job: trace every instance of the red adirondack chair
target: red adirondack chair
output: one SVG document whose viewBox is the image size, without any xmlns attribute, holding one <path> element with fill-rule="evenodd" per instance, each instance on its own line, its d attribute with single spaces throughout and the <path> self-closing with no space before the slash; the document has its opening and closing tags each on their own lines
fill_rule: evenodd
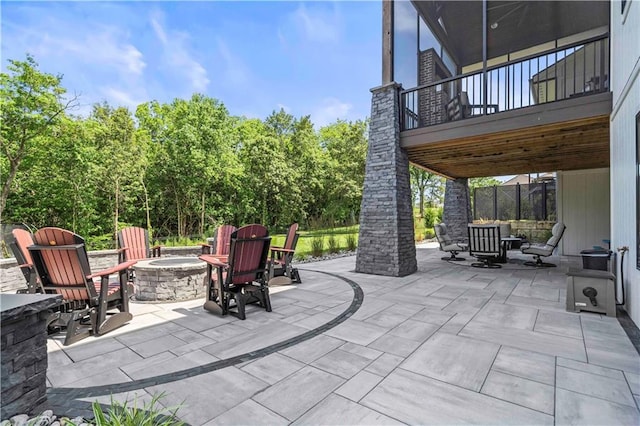
<svg viewBox="0 0 640 426">
<path fill-rule="evenodd" d="M 58 228 L 42 228 L 33 235 L 35 243 L 28 248 L 44 291 L 62 294 L 64 301 L 62 308 L 51 316 L 49 327 L 56 326 L 66 327 L 65 345 L 71 344 L 90 335 L 102 335 L 125 324 L 133 318 L 127 306 L 132 288 L 128 282 L 128 270 L 136 261 L 129 261 L 119 264 L 115 267 L 97 272 L 92 274 L 90 268 L 84 240 L 70 231 Z M 118 280 L 114 282 L 109 281 L 110 275 L 117 275 Z M 119 312 L 107 312 L 116 308 Z"/>
<path fill-rule="evenodd" d="M 271 256 L 269 260 L 269 278 L 284 276 L 288 277 L 292 282 L 301 283 L 300 275 L 297 268 L 293 268 L 292 264 L 296 246 L 299 237 L 298 230 L 298 223 L 293 223 L 288 230 L 284 246 L 280 247 L 274 246 L 270 247 L 271 252 Z"/>
<path fill-rule="evenodd" d="M 229 255 L 231 238 L 232 233 L 238 229 L 232 225 L 221 225 L 216 230 L 214 234 L 214 240 L 212 245 L 206 244 L 201 244 L 202 248 L 202 254 L 211 254 L 223 261 L 227 260 Z"/>
<path fill-rule="evenodd" d="M 15 239 L 9 245 L 15 257 L 19 267 L 25 278 L 27 284 L 27 288 L 18 290 L 17 293 L 42 293 L 43 291 L 39 282 L 28 247 L 34 244 L 33 234 L 25 229 L 17 228 L 12 230 L 12 234 Z"/>
<path fill-rule="evenodd" d="M 214 255 L 202 255 L 198 257 L 207 263 L 207 300 L 204 305 L 205 310 L 222 315 L 232 314 L 243 320 L 246 318 L 245 311 L 245 305 L 251 303 L 257 303 L 267 311 L 271 312 L 271 306 L 267 282 L 266 263 L 271 239 L 265 226 L 255 224 L 242 227 L 231 234 L 228 261 L 224 262 Z"/>
<path fill-rule="evenodd" d="M 153 257 L 160 257 L 161 253 L 161 246 L 155 245 L 157 246 L 150 247 L 149 238 L 149 234 L 146 229 L 138 227 L 128 227 L 118 231 L 118 247 L 119 261 L 122 262 L 134 260 L 141 260 Z"/>
</svg>

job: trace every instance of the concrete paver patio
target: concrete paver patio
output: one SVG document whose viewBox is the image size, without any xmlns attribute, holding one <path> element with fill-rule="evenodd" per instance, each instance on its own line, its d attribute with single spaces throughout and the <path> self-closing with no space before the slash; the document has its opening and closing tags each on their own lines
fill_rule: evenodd
<svg viewBox="0 0 640 426">
<path fill-rule="evenodd" d="M 140 404 L 163 392 L 162 405 L 179 408 L 178 417 L 193 425 L 248 424 L 640 424 L 640 357 L 616 319 L 590 313 L 573 314 L 565 311 L 565 272 L 571 261 L 563 259 L 559 268 L 536 269 L 512 264 L 497 270 L 478 269 L 439 260 L 443 253 L 430 246 L 417 247 L 419 272 L 406 277 L 396 278 L 358 274 L 354 271 L 355 256 L 301 265 L 302 285 L 272 288 L 273 313 L 251 307 L 245 321 L 212 315 L 202 309 L 202 300 L 165 304 L 131 304 L 135 319 L 128 325 L 99 338 L 90 338 L 63 348 L 60 335 L 49 338 L 49 404 L 57 413 L 87 414 L 88 401 L 130 400 Z"/>
</svg>

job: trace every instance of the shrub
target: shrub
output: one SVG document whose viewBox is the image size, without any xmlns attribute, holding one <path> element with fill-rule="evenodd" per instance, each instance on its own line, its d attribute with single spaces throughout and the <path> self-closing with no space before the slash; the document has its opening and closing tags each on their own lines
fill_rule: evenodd
<svg viewBox="0 0 640 426">
<path fill-rule="evenodd" d="M 324 240 L 323 236 L 314 236 L 311 242 L 311 252 L 312 256 L 316 257 L 320 257 L 323 255 L 324 249 Z"/>
<path fill-rule="evenodd" d="M 443 209 L 439 207 L 433 207 L 431 208 L 426 208 L 424 211 L 424 224 L 426 228 L 432 228 L 436 223 L 440 223 L 442 220 Z"/>
<path fill-rule="evenodd" d="M 331 253 L 336 253 L 339 251 L 339 247 L 337 239 L 332 233 L 328 238 L 328 252 Z"/>
<path fill-rule="evenodd" d="M 165 394 L 159 395 L 154 395 L 149 403 L 140 408 L 136 408 L 136 402 L 130 407 L 126 402 L 122 404 L 111 399 L 111 405 L 106 414 L 98 402 L 93 402 L 92 407 L 94 418 L 93 422 L 98 426 L 137 426 L 141 425 L 158 426 L 181 426 L 186 424 L 176 418 L 176 414 L 179 408 L 170 409 L 158 408 L 158 402 Z"/>
<path fill-rule="evenodd" d="M 435 233 L 433 229 L 425 229 L 425 239 L 431 239 L 435 238 Z"/>
<path fill-rule="evenodd" d="M 355 251 L 357 247 L 357 236 L 353 234 L 348 234 L 347 237 L 346 241 L 347 243 L 347 247 L 349 251 Z"/>
</svg>

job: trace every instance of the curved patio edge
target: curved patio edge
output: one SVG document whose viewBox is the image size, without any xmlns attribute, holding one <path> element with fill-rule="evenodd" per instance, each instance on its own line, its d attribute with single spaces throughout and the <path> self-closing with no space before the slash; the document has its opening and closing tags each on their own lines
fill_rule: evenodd
<svg viewBox="0 0 640 426">
<path fill-rule="evenodd" d="M 337 326 L 353 315 L 361 307 L 364 297 L 362 289 L 355 281 L 334 273 L 310 269 L 305 269 L 305 271 L 323 274 L 334 277 L 347 283 L 353 289 L 353 296 L 350 306 L 333 319 L 315 328 L 301 334 L 259 349 L 198 366 L 152 377 L 113 384 L 79 388 L 65 387 L 51 387 L 47 389 L 48 406 L 53 407 L 60 405 L 67 406 L 70 400 L 127 392 L 168 383 L 185 379 L 257 359 L 296 345 L 319 335 Z"/>
</svg>

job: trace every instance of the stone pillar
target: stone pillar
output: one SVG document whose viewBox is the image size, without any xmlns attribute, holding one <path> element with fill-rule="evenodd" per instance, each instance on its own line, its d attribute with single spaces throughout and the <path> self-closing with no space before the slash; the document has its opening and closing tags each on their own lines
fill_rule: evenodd
<svg viewBox="0 0 640 426">
<path fill-rule="evenodd" d="M 472 222 L 473 218 L 471 212 L 470 200 L 468 182 L 468 178 L 460 178 L 452 180 L 447 178 L 445 189 L 445 196 L 443 216 L 443 221 L 447 226 L 448 232 L 456 242 L 468 242 L 468 235 L 467 224 Z"/>
<path fill-rule="evenodd" d="M 0 318 L 2 326 L 0 331 L 1 351 L 1 401 L 0 418 L 7 419 L 17 414 L 30 413 L 32 409 L 46 402 L 47 339 L 46 325 L 50 310 L 62 303 L 62 296 L 58 295 L 26 294 L 3 294 L 0 300 Z"/>
<path fill-rule="evenodd" d="M 445 117 L 446 109 L 445 105 L 449 98 L 445 91 L 447 86 L 445 83 L 438 92 L 435 87 L 426 88 L 418 91 L 419 109 L 418 107 L 420 123 L 424 126 L 439 124 L 445 121 Z M 418 85 L 424 85 L 449 77 L 441 60 L 433 48 L 424 51 L 420 51 L 418 55 L 418 67 L 419 71 L 418 78 Z"/>
<path fill-rule="evenodd" d="M 356 272 L 392 276 L 404 276 L 415 272 L 417 268 L 409 174 L 409 163 L 407 153 L 400 147 L 399 106 L 399 84 L 392 83 L 372 89 L 372 107 L 360 222 L 359 240 L 356 261 Z"/>
</svg>

